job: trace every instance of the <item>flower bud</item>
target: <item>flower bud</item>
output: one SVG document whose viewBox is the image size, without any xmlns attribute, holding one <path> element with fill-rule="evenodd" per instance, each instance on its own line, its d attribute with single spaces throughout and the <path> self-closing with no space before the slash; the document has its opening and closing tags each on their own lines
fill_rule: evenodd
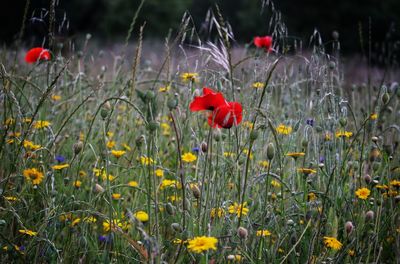
<svg viewBox="0 0 400 264">
<path fill-rule="evenodd" d="M 293 220 L 291 219 L 289 219 L 286 224 L 289 226 L 293 226 L 295 224 Z"/>
<path fill-rule="evenodd" d="M 336 66 L 335 62 L 334 61 L 330 61 L 328 65 L 328 66 L 330 70 L 334 70 Z"/>
<path fill-rule="evenodd" d="M 159 124 L 155 121 L 150 121 L 147 126 L 147 129 L 151 132 L 153 132 L 157 130 L 159 126 Z"/>
<path fill-rule="evenodd" d="M 197 97 L 201 96 L 201 93 L 199 89 L 195 89 L 194 92 L 194 96 Z"/>
<path fill-rule="evenodd" d="M 370 210 L 366 212 L 365 216 L 365 220 L 368 221 L 372 221 L 374 218 L 374 212 L 371 210 Z"/>
<path fill-rule="evenodd" d="M 237 235 L 242 239 L 247 239 L 248 235 L 248 231 L 247 229 L 243 227 L 239 227 L 237 230 Z"/>
<path fill-rule="evenodd" d="M 142 136 L 137 137 L 135 141 L 136 146 L 139 148 L 140 148 L 142 144 L 145 140 L 145 139 L 144 135 L 140 135 Z"/>
<path fill-rule="evenodd" d="M 383 104 L 387 104 L 388 103 L 390 99 L 390 96 L 387 92 L 383 94 L 381 99 Z"/>
<path fill-rule="evenodd" d="M 75 155 L 79 154 L 82 151 L 83 147 L 83 142 L 81 141 L 79 141 L 73 144 L 73 150 Z"/>
<path fill-rule="evenodd" d="M 339 120 L 339 124 L 343 127 L 345 127 L 347 123 L 347 119 L 345 117 L 341 117 Z"/>
<path fill-rule="evenodd" d="M 166 206 L 166 210 L 168 214 L 173 215 L 175 214 L 175 210 L 174 206 L 170 203 L 167 203 Z"/>
<path fill-rule="evenodd" d="M 183 231 L 181 225 L 178 223 L 172 223 L 171 226 L 174 231 L 178 233 L 181 233 Z"/>
<path fill-rule="evenodd" d="M 378 137 L 374 136 L 370 139 L 375 143 L 378 141 Z"/>
<path fill-rule="evenodd" d="M 169 98 L 167 102 L 167 105 L 170 110 L 176 109 L 177 105 L 178 107 L 178 102 L 177 98 Z"/>
<path fill-rule="evenodd" d="M 347 221 L 345 224 L 345 229 L 347 234 L 349 234 L 353 231 L 354 227 L 353 223 L 351 221 Z"/>
<path fill-rule="evenodd" d="M 251 131 L 250 135 L 250 139 L 251 141 L 255 141 L 258 137 L 258 131 L 254 130 L 252 131 Z"/>
<path fill-rule="evenodd" d="M 192 185 L 191 189 L 194 197 L 197 199 L 199 199 L 201 195 L 201 192 L 198 186 L 196 185 L 198 184 L 193 184 L 195 185 Z"/>
<path fill-rule="evenodd" d="M 332 32 L 332 38 L 336 41 L 338 41 L 339 37 L 339 32 L 335 30 L 335 31 Z"/>
<path fill-rule="evenodd" d="M 155 93 L 153 91 L 149 90 L 146 92 L 146 96 L 145 94 L 146 99 L 150 101 L 150 100 L 154 99 L 155 95 Z"/>
<path fill-rule="evenodd" d="M 206 142 L 204 140 L 201 144 L 201 149 L 203 153 L 206 153 L 208 149 L 208 146 Z"/>
<path fill-rule="evenodd" d="M 109 112 L 110 111 L 105 108 L 102 108 L 100 112 L 100 114 L 103 120 L 107 118 Z"/>
<path fill-rule="evenodd" d="M 275 153 L 275 149 L 273 144 L 271 143 L 269 143 L 267 147 L 267 156 L 268 160 L 272 160 L 274 157 Z"/>
<path fill-rule="evenodd" d="M 94 191 L 97 193 L 103 193 L 105 191 L 103 187 L 99 184 L 96 183 L 94 187 Z"/>
<path fill-rule="evenodd" d="M 215 128 L 214 135 L 214 140 L 218 142 L 219 141 L 221 140 L 221 135 L 222 137 L 221 132 L 221 130 L 217 128 L 216 130 Z"/>
<path fill-rule="evenodd" d="M 367 175 L 364 175 L 364 181 L 368 184 L 370 184 L 372 180 L 371 176 L 369 174 L 365 174 Z"/>
</svg>

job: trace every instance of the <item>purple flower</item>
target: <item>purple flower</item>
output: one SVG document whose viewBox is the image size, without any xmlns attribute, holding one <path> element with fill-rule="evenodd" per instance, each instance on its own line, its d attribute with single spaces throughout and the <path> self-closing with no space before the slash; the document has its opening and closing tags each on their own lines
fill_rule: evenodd
<svg viewBox="0 0 400 264">
<path fill-rule="evenodd" d="M 198 153 L 199 153 L 200 149 L 199 147 L 195 147 L 191 149 L 193 150 L 191 151 Z"/>
<path fill-rule="evenodd" d="M 56 155 L 55 158 L 56 161 L 60 163 L 64 162 L 65 161 L 65 157 L 61 155 Z"/>
<path fill-rule="evenodd" d="M 311 118 L 310 118 L 306 120 L 306 124 L 312 126 L 314 126 L 314 120 Z"/>
<path fill-rule="evenodd" d="M 321 163 L 324 163 L 325 159 L 324 156 L 321 156 L 319 159 L 320 164 Z"/>
<path fill-rule="evenodd" d="M 98 240 L 99 238 L 99 242 L 108 243 L 109 243 L 113 240 L 112 239 L 111 235 L 99 235 Z"/>
</svg>

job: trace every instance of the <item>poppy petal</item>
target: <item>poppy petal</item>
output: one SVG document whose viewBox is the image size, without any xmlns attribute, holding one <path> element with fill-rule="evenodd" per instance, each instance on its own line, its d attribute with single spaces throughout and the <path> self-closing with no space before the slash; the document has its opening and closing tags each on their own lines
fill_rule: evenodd
<svg viewBox="0 0 400 264">
<path fill-rule="evenodd" d="M 223 93 L 217 93 L 212 90 L 209 88 L 204 87 L 203 90 L 204 95 L 195 97 L 193 101 L 191 103 L 189 107 L 191 111 L 213 110 L 220 106 L 224 104 L 227 104 L 222 94 Z"/>
<path fill-rule="evenodd" d="M 25 60 L 27 63 L 34 63 L 38 61 L 39 60 L 50 60 L 51 58 L 50 52 L 47 50 L 40 47 L 36 47 L 31 49 L 26 53 Z"/>
</svg>

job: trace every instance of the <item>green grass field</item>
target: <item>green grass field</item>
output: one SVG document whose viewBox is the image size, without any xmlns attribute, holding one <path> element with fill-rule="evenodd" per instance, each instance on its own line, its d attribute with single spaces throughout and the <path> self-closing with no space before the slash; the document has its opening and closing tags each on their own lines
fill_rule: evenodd
<svg viewBox="0 0 400 264">
<path fill-rule="evenodd" d="M 81 48 L 68 53 L 61 53 L 55 44 L 50 60 L 42 59 L 30 64 L 24 61 L 25 51 L 12 52 L 6 49 L 0 50 L 1 110 L 0 157 L 0 258 L 2 263 L 238 263 L 396 263 L 400 257 L 400 202 L 399 111 L 400 89 L 394 75 L 373 76 L 368 67 L 361 82 L 353 84 L 344 77 L 346 64 L 341 60 L 338 40 L 315 42 L 308 53 L 286 42 L 286 38 L 274 30 L 273 51 L 267 52 L 252 45 L 234 45 L 228 27 L 218 19 L 213 22 L 218 34 L 214 44 L 191 39 L 197 48 L 187 44 L 191 30 L 187 23 L 157 51 L 157 62 L 147 59 L 140 32 L 136 47 L 123 46 L 117 55 L 91 48 L 89 37 Z M 244 118 L 229 128 L 212 128 L 206 121 L 211 111 L 192 112 L 188 109 L 195 96 L 202 95 L 203 86 L 222 93 L 226 100 L 241 103 Z"/>
</svg>

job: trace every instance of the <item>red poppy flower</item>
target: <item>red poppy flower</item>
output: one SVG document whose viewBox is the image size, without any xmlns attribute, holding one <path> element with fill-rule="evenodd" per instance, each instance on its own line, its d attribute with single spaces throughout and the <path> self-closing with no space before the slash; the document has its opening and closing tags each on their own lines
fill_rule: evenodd
<svg viewBox="0 0 400 264">
<path fill-rule="evenodd" d="M 50 60 L 51 58 L 50 52 L 46 49 L 44 49 L 40 47 L 35 47 L 37 48 L 33 48 L 28 51 L 25 57 L 25 61 L 28 63 L 34 63 L 38 61 L 39 60 Z"/>
<path fill-rule="evenodd" d="M 254 43 L 256 47 L 261 48 L 265 48 L 265 50 L 269 52 L 273 50 L 272 47 L 272 37 L 270 36 L 265 36 L 261 37 L 258 36 L 254 37 Z"/>
<path fill-rule="evenodd" d="M 220 106 L 216 109 L 209 115 L 208 120 L 209 125 L 213 127 L 226 128 L 230 128 L 234 125 L 238 125 L 242 120 L 242 106 L 240 103 L 236 102 L 228 102 L 227 104 L 223 105 Z"/>
<path fill-rule="evenodd" d="M 212 89 L 205 87 L 203 89 L 203 94 L 205 95 L 200 96 L 196 96 L 190 105 L 190 110 L 193 111 L 211 110 L 212 111 L 221 105 L 225 104 L 227 103 L 224 98 L 222 94 L 223 93 L 213 91 Z"/>
</svg>

